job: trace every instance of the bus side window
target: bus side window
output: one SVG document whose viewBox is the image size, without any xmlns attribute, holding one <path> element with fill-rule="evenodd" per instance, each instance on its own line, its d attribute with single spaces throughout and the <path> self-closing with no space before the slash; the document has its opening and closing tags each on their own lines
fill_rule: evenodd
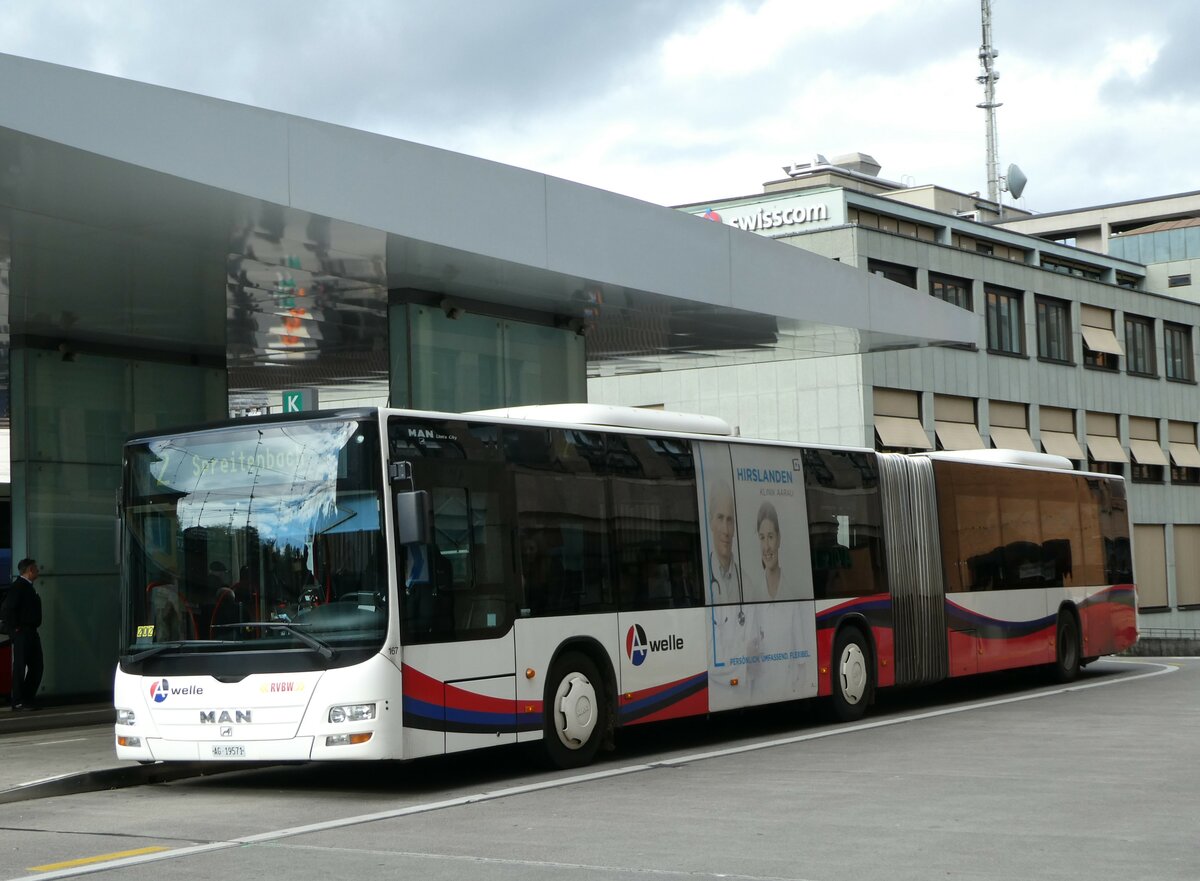
<svg viewBox="0 0 1200 881">
<path fill-rule="evenodd" d="M 877 467 L 873 454 L 845 451 L 806 449 L 803 455 L 810 538 L 810 548 L 814 595 L 816 599 L 871 595 L 888 591 L 883 552 L 882 515 Z"/>
<path fill-rule="evenodd" d="M 612 510 L 620 592 L 620 609 L 626 611 L 703 606 L 702 584 L 697 575 L 701 553 L 698 503 L 690 447 L 687 441 L 671 439 L 667 441 L 630 437 L 624 440 L 623 451 L 636 459 L 637 467 L 627 466 L 611 479 Z"/>
<path fill-rule="evenodd" d="M 611 609 L 611 582 L 608 571 L 608 520 L 604 480 L 589 475 L 518 473 L 515 478 L 520 543 L 525 591 L 525 605 L 532 615 L 595 612 Z"/>
</svg>

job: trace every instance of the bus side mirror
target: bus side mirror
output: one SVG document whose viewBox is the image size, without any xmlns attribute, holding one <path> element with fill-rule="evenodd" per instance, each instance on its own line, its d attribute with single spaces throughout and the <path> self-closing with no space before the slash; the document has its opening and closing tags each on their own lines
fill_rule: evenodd
<svg viewBox="0 0 1200 881">
<path fill-rule="evenodd" d="M 402 545 L 419 544 L 431 544 L 433 540 L 432 531 L 432 508 L 429 493 L 423 490 L 399 492 L 395 493 L 396 512 L 396 533 L 398 543 Z"/>
</svg>

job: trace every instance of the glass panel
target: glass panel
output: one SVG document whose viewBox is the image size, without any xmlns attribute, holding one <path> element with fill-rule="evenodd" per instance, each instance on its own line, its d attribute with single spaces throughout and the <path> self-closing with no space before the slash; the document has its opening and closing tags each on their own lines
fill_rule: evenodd
<svg viewBox="0 0 1200 881">
<path fill-rule="evenodd" d="M 603 477 L 583 475 L 531 474 L 516 474 L 517 511 L 526 607 L 533 616 L 607 611 L 612 609 L 611 583 L 608 574 L 608 517 Z"/>
<path fill-rule="evenodd" d="M 411 351 L 412 407 L 451 412 L 461 412 L 503 406 L 503 394 L 502 345 L 500 325 L 495 319 L 463 313 L 452 319 L 439 310 L 422 307 L 410 311 L 411 325 L 410 333 Z"/>
<path fill-rule="evenodd" d="M 810 537 L 810 548 L 814 595 L 817 599 L 866 595 L 887 592 L 888 584 L 885 571 L 881 507 L 877 466 L 874 455 L 863 453 L 806 449 L 802 453 Z"/>
<path fill-rule="evenodd" d="M 59 575 L 112 574 L 116 568 L 116 527 L 115 504 L 121 477 L 120 465 L 29 464 L 25 468 L 26 483 L 25 504 L 30 537 L 26 554 L 37 559 L 44 570 Z M 115 607 L 104 619 L 116 622 Z"/>
<path fill-rule="evenodd" d="M 62 354 L 25 350 L 23 359 L 26 369 L 24 398 L 28 445 L 24 457 L 36 461 L 117 464 L 121 446 L 131 433 L 130 367 L 128 361 L 66 352 Z"/>
<path fill-rule="evenodd" d="M 405 408 L 410 407 L 409 368 L 410 351 L 409 346 L 408 313 L 409 308 L 408 304 L 392 304 L 388 308 L 390 369 L 389 380 L 389 404 L 394 407 Z"/>
<path fill-rule="evenodd" d="M 571 330 L 506 321 L 503 326 L 506 378 L 504 404 L 511 406 L 527 404 L 586 401 L 586 367 L 583 337 Z"/>
<path fill-rule="evenodd" d="M 646 479 L 619 477 L 612 479 L 613 518 L 622 611 L 703 605 L 703 595 L 698 563 L 701 557 L 698 508 L 690 444 L 687 440 L 628 438 L 632 453 L 637 456 Z"/>
<path fill-rule="evenodd" d="M 218 430 L 153 439 L 126 447 L 127 477 L 125 489 L 126 619 L 121 629 L 121 648 L 136 652 L 176 641 L 205 643 L 190 650 L 314 649 L 332 663 L 349 663 L 362 655 L 351 652 L 328 657 L 329 650 L 377 651 L 387 627 L 387 600 L 381 527 L 380 471 L 375 430 L 371 423 L 313 421 Z M 296 662 L 312 666 L 312 658 L 301 652 Z"/>
<path fill-rule="evenodd" d="M 1157 232 L 1146 235 L 1152 241 L 1153 253 L 1154 257 L 1152 261 L 1158 263 L 1167 262 L 1171 259 L 1170 254 L 1170 244 L 1168 235 L 1163 232 Z"/>
<path fill-rule="evenodd" d="M 1154 371 L 1152 326 L 1147 320 L 1136 318 L 1126 318 L 1125 325 L 1127 363 L 1128 371 L 1134 373 L 1150 374 Z"/>
<path fill-rule="evenodd" d="M 1038 350 L 1039 357 L 1064 361 L 1070 360 L 1068 347 L 1067 312 L 1066 305 L 1060 302 L 1038 300 L 1037 307 Z"/>
<path fill-rule="evenodd" d="M 223 418 L 227 414 L 226 371 L 219 369 L 145 362 L 132 362 L 133 393 L 133 433 L 154 431 L 195 424 L 205 419 Z"/>
<path fill-rule="evenodd" d="M 43 572 L 39 577 L 37 587 L 43 603 L 42 641 L 45 665 L 42 693 L 65 695 L 99 694 L 111 691 L 113 679 L 113 660 L 116 656 L 119 612 L 119 580 L 117 574 L 49 575 Z M 106 547 L 112 548 L 111 529 Z"/>
<path fill-rule="evenodd" d="M 1184 229 L 1185 237 L 1185 257 L 1182 259 L 1195 259 L 1200 258 L 1200 226 L 1192 226 Z"/>
<path fill-rule="evenodd" d="M 1173 229 L 1165 232 L 1169 242 L 1168 247 L 1170 259 L 1175 261 L 1187 259 L 1186 252 L 1185 229 Z"/>
</svg>

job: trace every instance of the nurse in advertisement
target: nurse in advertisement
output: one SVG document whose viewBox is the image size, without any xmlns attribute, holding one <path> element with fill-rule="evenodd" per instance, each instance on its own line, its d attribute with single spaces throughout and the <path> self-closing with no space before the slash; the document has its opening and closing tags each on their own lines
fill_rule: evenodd
<svg viewBox="0 0 1200 881">
<path fill-rule="evenodd" d="M 703 531 L 708 572 L 712 630 L 709 663 L 709 704 L 712 711 L 816 694 L 815 631 L 803 473 L 795 451 L 780 448 L 697 444 L 701 512 L 708 529 Z"/>
</svg>

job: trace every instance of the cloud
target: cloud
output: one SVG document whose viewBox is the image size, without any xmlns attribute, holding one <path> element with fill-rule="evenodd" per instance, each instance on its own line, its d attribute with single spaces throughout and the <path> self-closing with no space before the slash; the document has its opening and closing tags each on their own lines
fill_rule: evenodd
<svg viewBox="0 0 1200 881">
<path fill-rule="evenodd" d="M 624 0 L 579 5 L 553 0 L 441 0 L 359 0 L 355 3 L 209 0 L 203 4 L 8 0 L 0 27 L 1 50 L 312 117 L 495 159 L 670 205 L 754 192 L 792 160 L 861 150 L 881 161 L 884 177 L 971 191 L 986 188 L 979 66 L 979 4 L 965 0 L 865 0 L 856 4 L 800 4 L 786 0 Z M 1094 151 L 1091 163 L 1133 169 L 1119 175 L 1119 187 L 1162 194 L 1181 180 L 1188 161 L 1177 144 L 1188 144 L 1200 98 L 1190 48 L 1200 30 L 1200 2 L 1161 0 L 1131 8 L 1126 0 L 994 0 L 1001 165 L 1016 161 L 1031 175 L 1026 202 L 1047 211 L 1104 200 L 1094 177 L 1078 173 L 1081 152 Z M 1148 155 L 1180 166 L 1140 167 Z"/>
</svg>

